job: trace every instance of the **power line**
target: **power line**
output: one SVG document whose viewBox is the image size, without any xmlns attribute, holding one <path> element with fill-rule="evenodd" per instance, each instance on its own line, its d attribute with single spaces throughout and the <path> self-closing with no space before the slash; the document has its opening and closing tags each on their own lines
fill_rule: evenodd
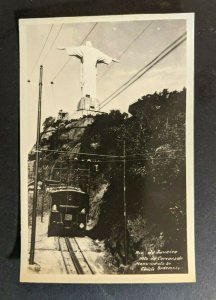
<svg viewBox="0 0 216 300">
<path fill-rule="evenodd" d="M 127 160 L 127 158 L 125 161 L 128 162 L 143 161 L 147 161 L 148 159 L 155 160 L 163 160 L 172 159 L 176 159 L 180 158 L 185 159 L 185 157 L 183 156 L 179 156 L 177 157 L 166 157 L 162 158 L 148 157 L 145 159 L 131 159 Z M 116 163 L 120 162 L 118 163 L 122 162 L 120 163 L 124 162 L 124 160 L 122 159 L 120 160 L 112 160 L 104 161 L 90 162 L 95 164 L 98 163 L 102 163 L 100 164 L 107 163 Z"/>
<path fill-rule="evenodd" d="M 164 58 L 168 55 L 175 49 L 180 45 L 187 39 L 185 38 L 176 45 L 169 51 L 165 54 L 157 61 L 146 70 L 140 75 L 131 82 L 130 81 L 129 85 L 122 90 L 117 94 L 113 96 L 110 100 L 101 107 L 102 108 L 114 99 L 130 86 L 136 81 L 140 78 L 151 69 Z"/>
<path fill-rule="evenodd" d="M 69 57 L 62 67 L 57 73 L 52 80 L 51 83 L 51 85 L 63 70 L 65 67 L 69 62 L 71 58 L 72 57 Z"/>
<path fill-rule="evenodd" d="M 150 159 L 151 160 L 160 160 L 177 159 L 185 159 L 185 156 L 176 156 L 174 157 L 160 157 L 162 158 L 154 157 L 147 157 L 144 159 L 126 159 L 125 161 L 127 162 L 133 162 L 146 161 Z M 113 163 L 120 163 L 124 162 L 124 160 L 125 159 L 117 159 L 115 160 L 106 160 L 94 161 L 90 161 L 88 162 L 94 164 Z M 84 162 L 84 160 L 78 159 L 77 158 L 76 162 Z M 54 168 L 55 169 L 60 169 L 60 168 Z M 68 169 L 69 168 L 65 168 L 66 169 Z M 64 169 L 64 168 L 61 168 L 62 169 Z"/>
<path fill-rule="evenodd" d="M 147 153 L 145 153 L 141 154 L 143 153 L 139 154 L 130 154 L 126 155 L 127 157 L 132 156 L 145 156 L 151 154 L 149 152 Z M 170 150 L 166 151 L 168 150 L 164 151 L 160 151 L 160 153 L 167 153 L 178 152 L 182 152 L 182 150 L 177 150 L 173 149 L 175 150 Z M 155 155 L 155 152 L 154 153 Z"/>
<path fill-rule="evenodd" d="M 62 67 L 53 78 L 51 82 L 52 85 L 54 81 L 57 77 L 58 77 L 63 70 L 70 61 L 71 59 L 71 57 L 69 57 Z M 95 28 L 98 23 L 97 21 L 92 27 L 90 30 L 83 39 L 80 44 L 81 46 L 84 42 Z"/>
<path fill-rule="evenodd" d="M 48 33 L 45 40 L 40 52 L 38 57 L 35 62 L 34 67 L 32 69 L 30 76 L 31 77 L 34 72 L 37 65 L 39 61 L 45 47 L 51 33 L 54 25 L 52 24 Z"/>
<path fill-rule="evenodd" d="M 96 22 L 91 29 L 84 38 L 80 44 L 81 46 L 84 42 L 95 28 L 97 26 L 98 22 Z"/>
<path fill-rule="evenodd" d="M 97 156 L 104 157 L 119 158 L 123 156 L 115 155 L 111 155 L 101 154 L 87 153 L 77 152 L 79 153 L 75 152 L 71 152 L 62 150 L 51 150 L 45 149 L 41 149 L 37 151 L 42 152 L 56 152 L 65 154 L 69 153 L 70 154 L 81 155 Z"/>
<path fill-rule="evenodd" d="M 142 68 L 127 81 L 109 96 L 102 101 L 100 105 L 104 103 L 105 103 L 104 105 L 100 106 L 100 110 L 102 108 L 110 102 L 115 98 L 133 83 L 141 77 L 149 70 L 164 58 L 182 43 L 186 40 L 186 33 L 184 33 L 173 42 L 161 52 L 150 62 Z M 176 42 L 181 41 L 178 43 Z M 104 102 L 108 101 L 107 103 Z M 142 73 L 141 74 L 141 75 L 138 74 Z M 162 58 L 161 56 L 162 54 Z"/>
<path fill-rule="evenodd" d="M 49 48 L 49 49 L 46 54 L 42 61 L 42 65 L 43 63 L 47 57 L 49 53 L 57 39 L 60 34 L 61 31 L 64 24 L 62 23 L 57 33 L 57 34 Z"/>
<path fill-rule="evenodd" d="M 119 161 L 123 161 L 124 156 L 120 155 L 116 155 L 98 154 L 82 152 L 73 152 L 61 150 L 56 150 L 40 149 L 39 152 L 55 152 L 63 154 L 73 154 L 79 156 L 77 155 L 95 156 L 107 158 L 114 158 L 123 159 Z M 147 154 L 133 154 L 125 155 L 125 157 L 130 157 L 135 155 L 148 156 L 148 158 L 155 159 L 166 159 L 166 158 L 150 157 L 150 153 L 145 153 Z M 145 158 L 146 159 L 139 158 L 141 159 L 135 159 L 137 158 L 129 160 L 127 161 L 145 160 L 147 159 Z M 168 153 L 172 152 L 171 150 L 169 151 L 163 151 L 163 153 Z M 182 152 L 179 150 L 173 150 L 173 152 L 177 151 Z M 107 162 L 105 161 L 99 161 L 102 162 Z M 79 161 L 80 161 L 80 159 L 76 159 Z M 173 160 L 175 158 L 174 156 Z M 156 153 L 151 153 L 154 154 Z M 170 158 L 172 157 L 167 157 Z M 116 159 L 115 162 L 117 161 Z"/>
<path fill-rule="evenodd" d="M 128 50 L 141 35 L 148 29 L 153 22 L 152 20 L 147 26 L 145 26 L 143 30 L 135 37 L 123 51 L 117 58 L 117 60 L 120 60 L 121 58 Z M 98 80 L 98 83 L 110 69 L 113 65 L 110 65 L 100 77 Z"/>
<path fill-rule="evenodd" d="M 165 53 L 166 53 L 167 50 L 174 45 L 186 35 L 186 33 L 184 33 L 167 47 L 159 54 L 150 62 L 142 68 L 136 73 L 127 81 L 120 87 L 109 96 L 101 102 L 101 104 L 105 103 L 105 102 L 119 91 L 126 86 L 128 85 L 126 84 L 130 84 L 130 81 L 137 77 L 139 74 L 140 73 L 147 68 L 147 67 L 153 65 L 151 64 L 158 60 L 162 54 Z"/>
</svg>

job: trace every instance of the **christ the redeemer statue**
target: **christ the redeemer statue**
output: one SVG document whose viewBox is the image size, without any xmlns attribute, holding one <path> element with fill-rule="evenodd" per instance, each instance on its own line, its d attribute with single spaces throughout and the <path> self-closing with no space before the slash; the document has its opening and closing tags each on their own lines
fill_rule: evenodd
<svg viewBox="0 0 216 300">
<path fill-rule="evenodd" d="M 97 49 L 93 47 L 90 41 L 86 41 L 86 45 L 83 45 L 75 47 L 60 47 L 57 49 L 62 50 L 66 50 L 69 56 L 74 56 L 78 58 L 81 62 L 81 96 L 84 97 L 88 97 L 94 99 L 96 99 L 96 86 L 97 70 L 97 66 L 99 63 L 110 64 L 113 60 L 113 62 L 117 62 L 119 61 L 103 53 Z"/>
</svg>

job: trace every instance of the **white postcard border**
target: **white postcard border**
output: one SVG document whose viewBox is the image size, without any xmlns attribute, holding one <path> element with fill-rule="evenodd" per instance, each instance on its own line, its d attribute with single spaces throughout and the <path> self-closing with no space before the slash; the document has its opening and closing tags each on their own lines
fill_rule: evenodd
<svg viewBox="0 0 216 300">
<path fill-rule="evenodd" d="M 134 15 L 98 16 L 82 17 L 48 18 L 23 19 L 19 20 L 20 63 L 20 177 L 21 199 L 21 249 L 20 282 L 28 282 L 67 283 L 88 283 L 92 284 L 97 283 L 163 283 L 190 282 L 196 282 L 195 267 L 195 252 L 194 229 L 194 13 L 178 13 L 176 14 L 156 14 Z M 188 274 L 166 274 L 112 275 L 69 275 L 33 274 L 28 271 L 28 197 L 27 185 L 28 171 L 27 161 L 29 149 L 25 145 L 25 140 L 28 130 L 28 124 L 25 123 L 25 117 L 28 113 L 25 103 L 28 101 L 26 90 L 26 75 L 27 65 L 25 57 L 26 55 L 26 27 L 31 24 L 60 23 L 95 22 L 149 20 L 167 20 L 169 19 L 185 19 L 187 22 L 187 72 L 186 120 L 186 166 L 187 198 L 186 202 L 187 220 L 187 242 L 188 270 Z"/>
</svg>

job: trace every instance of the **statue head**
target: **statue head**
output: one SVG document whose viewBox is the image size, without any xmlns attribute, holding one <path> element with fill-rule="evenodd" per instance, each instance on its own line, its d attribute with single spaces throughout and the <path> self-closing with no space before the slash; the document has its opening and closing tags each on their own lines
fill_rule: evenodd
<svg viewBox="0 0 216 300">
<path fill-rule="evenodd" d="M 85 45 L 91 47 L 92 47 L 92 42 L 90 41 L 86 41 Z"/>
</svg>

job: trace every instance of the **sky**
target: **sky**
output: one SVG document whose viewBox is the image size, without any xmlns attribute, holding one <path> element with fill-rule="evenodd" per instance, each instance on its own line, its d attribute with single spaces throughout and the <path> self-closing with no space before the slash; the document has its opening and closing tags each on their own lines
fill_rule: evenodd
<svg viewBox="0 0 216 300">
<path fill-rule="evenodd" d="M 37 108 L 38 100 L 38 88 L 39 70 L 40 64 L 43 64 L 44 70 L 42 100 L 42 123 L 47 116 L 57 117 L 58 111 L 61 109 L 67 112 L 71 115 L 75 112 L 81 94 L 80 87 L 80 61 L 74 56 L 55 80 L 53 86 L 50 83 L 68 59 L 67 51 L 61 51 L 56 48 L 60 46 L 79 46 L 83 40 L 95 23 L 94 22 L 78 23 L 64 23 L 59 35 L 52 47 L 51 46 L 62 24 L 61 22 L 54 24 L 39 60 L 38 59 L 40 53 L 52 25 L 52 21 L 48 24 L 29 24 L 26 29 L 26 54 L 25 58 L 27 67 L 25 82 L 27 98 L 27 123 L 31 124 L 32 130 L 29 130 L 28 137 L 30 149 L 34 143 L 36 135 Z M 113 63 L 109 66 L 102 64 L 98 65 L 97 99 L 101 102 L 110 95 L 140 69 L 149 62 L 178 37 L 186 31 L 186 21 L 182 19 L 176 20 L 154 20 L 148 28 L 137 39 L 120 59 L 119 63 Z M 112 109 L 119 109 L 128 113 L 128 106 L 142 96 L 156 91 L 160 92 L 164 89 L 173 90 L 180 90 L 186 86 L 186 43 L 183 43 L 169 55 L 133 84 L 116 98 L 103 108 L 104 112 L 108 112 Z M 140 21 L 102 22 L 98 22 L 86 40 L 92 41 L 93 46 L 108 55 L 114 58 L 118 58 L 128 46 L 141 32 L 150 22 L 151 22 L 150 20 Z M 104 72 L 106 72 L 104 76 L 100 78 Z M 27 80 L 31 81 L 29 84 Z"/>
</svg>

